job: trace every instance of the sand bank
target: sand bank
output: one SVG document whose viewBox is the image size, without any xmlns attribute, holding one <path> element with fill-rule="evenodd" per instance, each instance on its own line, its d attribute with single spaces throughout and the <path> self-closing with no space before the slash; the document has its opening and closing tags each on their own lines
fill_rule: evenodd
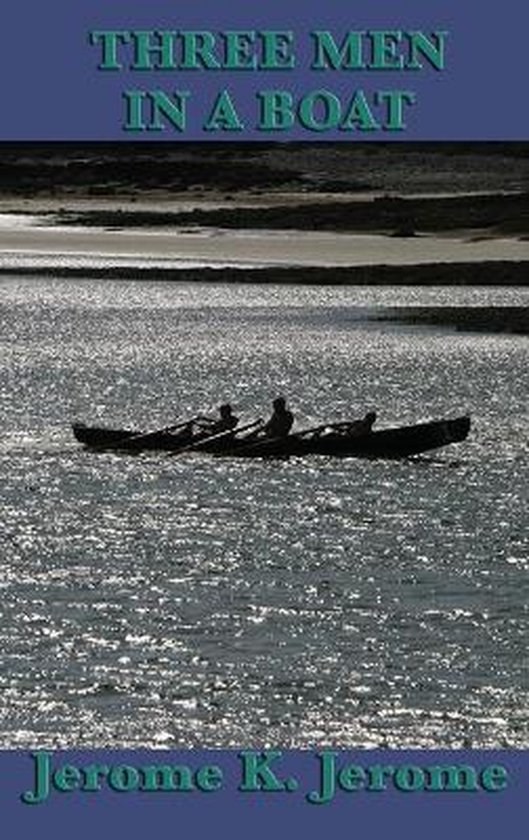
<svg viewBox="0 0 529 840">
<path fill-rule="evenodd" d="M 325 231 L 192 229 L 107 229 L 77 226 L 55 226 L 40 222 L 38 217 L 31 217 L 27 225 L 17 215 L 0 217 L 0 264 L 7 269 L 11 265 L 31 265 L 35 259 L 42 266 L 60 266 L 82 260 L 87 267 L 105 267 L 111 260 L 115 263 L 123 260 L 130 264 L 148 268 L 151 261 L 161 267 L 177 269 L 192 266 L 197 268 L 250 267 L 263 268 L 277 267 L 354 268 L 380 265 L 405 267 L 438 263 L 480 263 L 496 261 L 529 261 L 529 241 L 497 237 L 485 238 L 470 236 L 455 237 L 426 235 L 410 237 L 394 237 L 381 234 L 350 234 Z"/>
</svg>

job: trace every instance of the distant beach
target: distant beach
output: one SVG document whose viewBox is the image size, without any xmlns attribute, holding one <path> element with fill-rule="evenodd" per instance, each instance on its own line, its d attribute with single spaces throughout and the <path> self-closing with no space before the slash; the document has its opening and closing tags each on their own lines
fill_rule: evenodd
<svg viewBox="0 0 529 840">
<path fill-rule="evenodd" d="M 0 172 L 0 276 L 12 275 L 203 282 L 405 286 L 527 286 L 529 274 L 529 150 L 526 144 L 338 144 L 231 144 L 218 144 L 66 144 L 5 146 Z M 424 325 L 443 324 L 456 328 L 527 333 L 527 311 L 508 307 L 462 312 L 444 307 L 436 311 L 385 312 L 381 317 Z"/>
</svg>

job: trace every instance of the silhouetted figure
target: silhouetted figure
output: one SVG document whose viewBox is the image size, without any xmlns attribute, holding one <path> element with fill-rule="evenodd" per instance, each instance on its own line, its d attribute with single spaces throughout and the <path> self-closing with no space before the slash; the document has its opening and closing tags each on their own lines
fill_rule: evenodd
<svg viewBox="0 0 529 840">
<path fill-rule="evenodd" d="M 278 397 L 273 402 L 273 414 L 261 430 L 267 437 L 286 437 L 289 433 L 292 427 L 294 420 L 294 416 L 286 407 L 286 400 L 282 397 Z"/>
<path fill-rule="evenodd" d="M 370 433 L 375 422 L 376 422 L 377 416 L 375 412 L 368 412 L 362 419 L 348 423 L 340 424 L 339 431 L 343 434 L 350 437 L 360 437 Z"/>
<path fill-rule="evenodd" d="M 234 415 L 230 404 L 222 404 L 219 408 L 219 418 L 199 417 L 197 423 L 208 436 L 217 434 L 234 429 L 238 424 L 239 418 Z"/>
</svg>

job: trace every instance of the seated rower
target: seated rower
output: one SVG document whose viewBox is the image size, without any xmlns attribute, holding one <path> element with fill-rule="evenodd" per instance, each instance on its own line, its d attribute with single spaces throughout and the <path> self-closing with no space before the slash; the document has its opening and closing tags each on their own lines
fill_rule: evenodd
<svg viewBox="0 0 529 840">
<path fill-rule="evenodd" d="M 294 421 L 294 416 L 286 407 L 286 400 L 282 397 L 278 397 L 273 402 L 273 413 L 268 422 L 264 425 L 260 431 L 268 437 L 284 437 L 288 436 Z"/>
<path fill-rule="evenodd" d="M 376 412 L 368 412 L 363 419 L 348 423 L 340 424 L 340 433 L 350 437 L 361 437 L 370 433 L 377 418 Z"/>
<path fill-rule="evenodd" d="M 219 408 L 219 418 L 215 419 L 207 417 L 199 417 L 197 424 L 207 436 L 214 435 L 229 431 L 235 428 L 239 422 L 239 418 L 234 415 L 230 404 L 222 404 Z"/>
</svg>

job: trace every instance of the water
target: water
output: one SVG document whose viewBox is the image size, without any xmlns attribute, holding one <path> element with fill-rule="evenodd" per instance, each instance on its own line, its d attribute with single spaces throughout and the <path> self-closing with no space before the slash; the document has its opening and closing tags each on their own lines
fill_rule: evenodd
<svg viewBox="0 0 529 840">
<path fill-rule="evenodd" d="M 1 549 L 1 743 L 3 747 L 115 746 L 501 746 L 529 746 L 527 687 L 527 399 L 528 373 L 527 340 L 523 337 L 464 333 L 369 322 L 365 316 L 379 305 L 527 305 L 527 292 L 520 289 L 370 289 L 33 280 L 20 278 L 0 282 Z M 403 462 L 311 458 L 267 462 L 188 456 L 89 454 L 76 445 L 69 430 L 70 420 L 154 428 L 231 400 L 244 421 L 267 413 L 271 398 L 286 393 L 300 427 L 378 409 L 380 426 L 471 412 L 474 424 L 468 442 Z"/>
</svg>

